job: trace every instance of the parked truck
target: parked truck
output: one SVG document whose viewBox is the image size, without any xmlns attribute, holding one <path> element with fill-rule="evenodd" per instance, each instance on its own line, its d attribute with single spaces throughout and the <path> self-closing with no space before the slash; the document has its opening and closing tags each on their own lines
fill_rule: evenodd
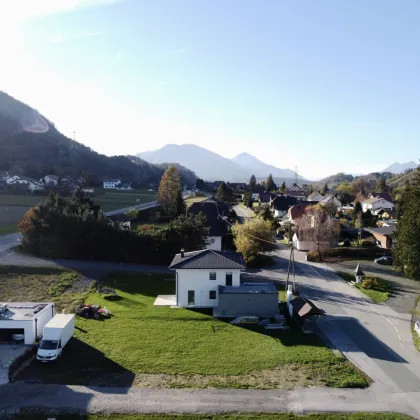
<svg viewBox="0 0 420 420">
<path fill-rule="evenodd" d="M 37 352 L 37 359 L 43 362 L 46 362 L 56 360 L 62 353 L 63 349 L 73 335 L 75 326 L 75 314 L 57 314 L 44 326 L 42 339 Z"/>
</svg>

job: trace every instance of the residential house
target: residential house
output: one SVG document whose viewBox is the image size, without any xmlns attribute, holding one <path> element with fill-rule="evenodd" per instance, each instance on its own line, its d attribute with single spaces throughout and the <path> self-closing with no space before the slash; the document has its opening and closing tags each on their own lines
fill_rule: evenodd
<svg viewBox="0 0 420 420">
<path fill-rule="evenodd" d="M 46 175 L 42 178 L 41 178 L 40 182 L 49 185 L 57 185 L 59 181 L 59 177 L 55 175 Z"/>
<path fill-rule="evenodd" d="M 36 180 L 28 177 L 20 176 L 15 175 L 6 181 L 8 185 L 26 185 L 31 192 L 32 192 L 45 189 L 43 188 L 45 187 Z"/>
<path fill-rule="evenodd" d="M 343 203 L 338 199 L 336 195 L 332 194 L 326 194 L 319 202 L 319 204 L 325 205 L 329 205 L 332 204 L 337 208 L 341 208 L 343 205 Z"/>
<path fill-rule="evenodd" d="M 374 213 L 378 216 L 383 220 L 395 219 L 397 214 L 397 213 L 396 209 L 382 209 L 382 208 L 378 210 Z"/>
<path fill-rule="evenodd" d="M 206 182 L 204 183 L 205 191 L 212 192 L 216 192 L 218 188 L 222 183 L 224 181 L 215 181 L 213 182 Z"/>
<path fill-rule="evenodd" d="M 131 223 L 137 219 L 126 214 L 117 214 L 115 215 L 109 216 L 108 218 L 114 222 L 118 223 L 121 229 L 126 230 L 131 230 Z"/>
<path fill-rule="evenodd" d="M 377 193 L 374 192 L 369 194 L 368 198 L 381 198 L 389 202 L 390 202 L 394 203 L 395 201 L 391 193 L 387 192 Z"/>
<path fill-rule="evenodd" d="M 94 193 L 94 188 L 92 187 L 83 187 L 82 190 L 84 193 L 90 194 Z"/>
<path fill-rule="evenodd" d="M 323 196 L 320 192 L 316 191 L 314 191 L 308 196 L 306 200 L 312 202 L 320 202 L 323 197 Z"/>
<path fill-rule="evenodd" d="M 270 201 L 271 201 L 272 194 L 265 192 L 258 194 L 258 201 L 260 205 L 270 205 Z"/>
<path fill-rule="evenodd" d="M 226 221 L 229 215 L 229 208 L 227 204 L 217 200 L 210 199 L 198 203 L 194 203 L 188 208 L 187 213 L 197 215 L 202 212 L 206 217 L 209 228 L 209 233 L 205 240 L 207 249 L 222 251 L 222 240 L 228 231 L 228 224 Z"/>
<path fill-rule="evenodd" d="M 227 185 L 231 188 L 236 191 L 245 191 L 247 188 L 247 184 L 245 183 L 227 183 Z"/>
<path fill-rule="evenodd" d="M 132 182 L 121 182 L 121 183 L 116 185 L 115 189 L 122 190 L 132 190 L 131 183 Z"/>
<path fill-rule="evenodd" d="M 396 225 L 390 225 L 392 226 L 373 228 L 364 228 L 363 230 L 373 235 L 376 240 L 377 245 L 383 248 L 390 249 L 395 245 L 395 237 L 394 237 L 396 230 Z"/>
<path fill-rule="evenodd" d="M 259 194 L 262 193 L 266 192 L 266 190 L 264 186 L 260 185 L 256 185 L 255 187 L 250 189 L 251 194 L 252 196 L 252 200 L 257 201 L 259 200 Z"/>
<path fill-rule="evenodd" d="M 382 209 L 387 210 L 394 210 L 395 208 L 395 204 L 383 198 L 377 198 L 373 197 L 366 200 L 365 200 L 361 203 L 363 212 L 365 212 L 369 210 L 374 214 L 378 211 Z"/>
<path fill-rule="evenodd" d="M 291 224 L 296 224 L 299 219 L 305 214 L 305 211 L 308 206 L 313 205 L 312 203 L 304 202 L 299 202 L 288 209 L 288 219 L 293 223 Z"/>
<path fill-rule="evenodd" d="M 288 211 L 293 205 L 297 204 L 299 200 L 297 198 L 286 195 L 278 195 L 271 199 L 270 206 L 272 211 L 275 218 L 280 219 L 284 219 L 288 216 Z"/>
<path fill-rule="evenodd" d="M 120 183 L 121 185 L 121 180 L 119 179 L 105 179 L 103 182 L 103 188 L 106 189 L 116 189 L 116 188 Z"/>
<path fill-rule="evenodd" d="M 208 249 L 190 252 L 182 252 L 175 256 L 168 269 L 176 271 L 176 306 L 187 307 L 217 307 L 219 303 L 219 286 L 229 286 L 240 287 L 240 273 L 245 270 L 246 266 L 242 255 L 238 253 L 218 251 Z"/>
<path fill-rule="evenodd" d="M 305 230 L 297 230 L 294 234 L 292 239 L 294 248 L 300 251 L 313 251 L 318 249 L 318 245 L 314 239 L 313 234 L 314 236 L 313 228 Z M 333 248 L 338 246 L 338 238 L 333 236 L 328 240 L 320 241 L 319 248 L 322 251 L 328 249 Z"/>
<path fill-rule="evenodd" d="M 19 179 L 21 178 L 17 175 L 13 175 L 6 179 L 6 183 L 8 184 L 12 184 Z"/>
<path fill-rule="evenodd" d="M 306 199 L 306 195 L 304 191 L 295 183 L 293 183 L 293 185 L 286 189 L 286 195 L 296 198 L 299 200 L 304 200 Z"/>
</svg>

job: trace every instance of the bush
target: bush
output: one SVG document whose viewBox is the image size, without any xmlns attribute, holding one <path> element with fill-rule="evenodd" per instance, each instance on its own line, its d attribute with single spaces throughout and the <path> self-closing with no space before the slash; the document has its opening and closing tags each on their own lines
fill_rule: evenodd
<svg viewBox="0 0 420 420">
<path fill-rule="evenodd" d="M 366 277 L 362 282 L 362 288 L 367 289 L 376 289 L 379 287 L 379 283 L 377 279 L 375 277 L 371 278 Z"/>
<path fill-rule="evenodd" d="M 320 256 L 318 251 L 308 251 L 307 256 L 307 261 L 316 262 L 320 261 Z"/>
</svg>

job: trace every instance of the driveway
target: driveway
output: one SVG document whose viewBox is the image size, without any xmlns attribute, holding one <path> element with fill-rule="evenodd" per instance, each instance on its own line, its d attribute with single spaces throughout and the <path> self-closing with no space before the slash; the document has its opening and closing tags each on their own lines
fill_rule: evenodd
<svg viewBox="0 0 420 420">
<path fill-rule="evenodd" d="M 321 388 L 311 389 L 299 389 L 291 391 L 271 390 L 251 390 L 217 389 L 198 390 L 184 389 L 166 389 L 161 390 L 132 388 L 105 388 L 76 386 L 29 384 L 16 383 L 3 386 L 1 390 L 0 416 L 15 412 L 17 408 L 40 408 L 55 411 L 102 414 L 125 413 L 187 413 L 196 414 L 200 413 L 253 412 L 291 412 L 296 413 L 319 412 L 356 412 L 365 411 L 406 413 L 417 418 L 420 411 L 420 392 L 406 396 L 385 392 L 380 387 L 374 386 L 366 390 L 334 389 Z"/>
<path fill-rule="evenodd" d="M 415 305 L 417 297 L 420 293 L 420 283 L 412 280 L 407 279 L 397 272 L 393 270 L 391 266 L 380 265 L 375 263 L 372 261 L 350 261 L 337 263 L 328 264 L 328 266 L 337 271 L 350 272 L 354 271 L 359 262 L 363 271 L 368 275 L 377 276 L 390 281 L 393 291 L 391 296 L 385 303 L 397 312 L 402 313 L 411 313 Z"/>
<path fill-rule="evenodd" d="M 242 223 L 246 220 L 248 220 L 254 217 L 255 217 L 255 213 L 250 209 L 242 205 L 237 205 L 233 207 L 237 215 L 238 219 L 238 221 Z"/>
<path fill-rule="evenodd" d="M 16 233 L 12 233 L 12 234 L 0 236 L 0 257 L 4 255 L 6 255 L 12 252 L 12 248 L 16 247 L 21 239 L 21 235 Z"/>
<path fill-rule="evenodd" d="M 24 353 L 27 348 L 22 345 L 18 345 L 0 344 L 0 385 L 6 384 L 9 382 L 8 373 L 10 364 L 18 357 Z"/>
</svg>

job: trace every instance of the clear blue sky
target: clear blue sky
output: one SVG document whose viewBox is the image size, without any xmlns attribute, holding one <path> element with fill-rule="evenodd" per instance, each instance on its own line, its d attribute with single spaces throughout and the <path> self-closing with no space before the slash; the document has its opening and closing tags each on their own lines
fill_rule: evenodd
<svg viewBox="0 0 420 420">
<path fill-rule="evenodd" d="M 420 150 L 420 0 L 358 0 L 263 0 L 120 0 L 14 0 L 7 5 L 0 4 L 0 48 L 10 59 L 0 65 L 0 88 L 35 107 L 53 121 L 61 131 L 70 136 L 76 131 L 76 139 L 105 154 L 125 154 L 156 149 L 168 143 L 194 143 L 229 157 L 245 151 L 275 166 L 292 168 L 297 164 L 302 175 L 312 178 L 338 172 L 367 172 L 381 169 L 394 161 L 419 160 Z"/>
</svg>

